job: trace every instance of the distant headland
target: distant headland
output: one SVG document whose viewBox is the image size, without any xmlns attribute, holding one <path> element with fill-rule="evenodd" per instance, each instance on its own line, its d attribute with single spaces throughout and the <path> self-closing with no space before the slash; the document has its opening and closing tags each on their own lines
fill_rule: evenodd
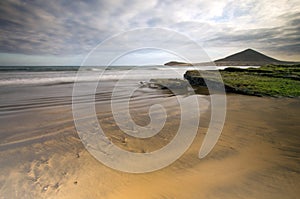
<svg viewBox="0 0 300 199">
<path fill-rule="evenodd" d="M 299 64 L 300 62 L 284 61 L 278 60 L 276 59 L 263 54 L 252 49 L 246 49 L 246 50 L 239 52 L 221 59 L 216 60 L 212 62 L 194 63 L 188 63 L 173 61 L 168 62 L 163 65 L 170 66 L 193 66 L 197 65 L 202 66 L 208 66 L 214 64 L 218 66 L 260 66 L 264 65 L 273 64 L 286 65 Z"/>
</svg>

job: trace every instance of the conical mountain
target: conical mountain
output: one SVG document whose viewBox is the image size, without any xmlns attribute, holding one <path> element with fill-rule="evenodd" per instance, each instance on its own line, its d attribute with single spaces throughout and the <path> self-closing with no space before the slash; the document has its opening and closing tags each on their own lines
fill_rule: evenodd
<svg viewBox="0 0 300 199">
<path fill-rule="evenodd" d="M 271 64 L 279 64 L 286 65 L 295 64 L 299 64 L 299 62 L 293 62 L 277 60 L 277 59 L 270 57 L 252 49 L 246 49 L 246 50 L 239 52 L 221 59 L 215 60 L 214 63 L 218 66 L 259 66 Z M 185 63 L 173 61 L 169 61 L 171 62 L 165 63 L 165 65 L 174 66 L 172 65 L 183 66 L 198 65 L 207 66 L 211 66 L 212 62 L 200 63 Z"/>
<path fill-rule="evenodd" d="M 229 56 L 222 59 L 216 60 L 216 62 L 221 61 L 240 61 L 257 62 L 279 62 L 279 60 L 273 58 L 265 55 L 252 49 L 247 49 L 245 50 L 240 52 Z"/>
<path fill-rule="evenodd" d="M 278 60 L 263 54 L 252 49 L 247 49 L 245 50 L 232 55 L 225 57 L 226 58 L 216 60 L 215 63 L 218 65 L 256 65 L 275 64 L 293 64 L 293 62 L 287 62 Z"/>
</svg>

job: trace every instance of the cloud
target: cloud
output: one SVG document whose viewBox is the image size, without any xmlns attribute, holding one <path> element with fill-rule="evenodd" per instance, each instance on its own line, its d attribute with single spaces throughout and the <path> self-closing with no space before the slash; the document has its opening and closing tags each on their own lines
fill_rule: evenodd
<svg viewBox="0 0 300 199">
<path fill-rule="evenodd" d="M 132 0 L 121 0 L 103 1 L 91 0 L 83 1 L 61 0 L 46 1 L 32 0 L 1 0 L 0 5 L 0 53 L 13 53 L 37 56 L 46 56 L 50 55 L 65 56 L 82 55 L 86 54 L 98 44 L 116 33 L 140 27 L 166 27 L 187 35 L 212 53 L 212 57 L 230 54 L 225 49 L 241 49 L 251 47 L 263 50 L 272 54 L 299 60 L 300 6 L 297 0 L 222 0 L 218 1 L 198 0 L 188 0 L 184 1 L 172 0 L 150 0 L 146 1 Z M 118 44 L 110 49 L 117 50 Z M 218 48 L 220 48 L 218 54 L 214 49 Z M 120 43 L 127 43 L 125 39 Z"/>
<path fill-rule="evenodd" d="M 217 32 L 205 41 L 204 43 L 207 47 L 228 46 L 246 46 L 255 48 L 263 50 L 267 52 L 271 52 L 279 54 L 284 54 L 292 56 L 298 56 L 300 51 L 300 23 L 298 23 L 300 18 L 299 15 L 293 15 L 288 18 L 285 23 L 276 27 L 264 28 L 248 29 L 225 31 L 221 31 Z"/>
</svg>

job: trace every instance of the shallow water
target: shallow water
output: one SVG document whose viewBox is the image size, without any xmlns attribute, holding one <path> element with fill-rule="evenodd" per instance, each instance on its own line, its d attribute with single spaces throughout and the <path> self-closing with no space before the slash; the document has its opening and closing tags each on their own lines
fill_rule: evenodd
<svg viewBox="0 0 300 199">
<path fill-rule="evenodd" d="M 103 67 L 85 69 L 80 72 L 80 76 L 76 78 L 77 72 L 72 68 L 67 68 L 70 70 L 59 71 L 56 67 L 42 70 L 43 69 L 30 68 L 25 71 L 17 67 L 18 70 L 0 72 L 0 124 L 1 128 L 0 133 L 0 147 L 8 146 L 9 143 L 18 143 L 28 138 L 37 137 L 44 137 L 53 132 L 52 127 L 55 128 L 62 121 L 67 121 L 72 124 L 72 103 L 95 103 L 98 117 L 109 117 L 113 120 L 111 111 L 112 97 L 117 105 L 128 100 L 133 118 L 142 125 L 147 125 L 149 122 L 148 112 L 150 107 L 155 104 L 164 104 L 164 106 L 172 107 L 173 111 L 178 107 L 177 99 L 174 93 L 167 90 L 153 89 L 144 87 L 139 83 L 142 81 L 147 81 L 154 77 L 159 78 L 182 78 L 183 74 L 187 68 L 158 66 L 140 67 L 113 67 L 103 71 Z M 79 97 L 75 100 L 72 98 L 75 80 L 80 85 L 80 89 L 84 91 L 86 96 Z M 97 87 L 96 91 L 92 90 L 96 83 Z M 187 97 L 183 92 L 180 96 Z"/>
</svg>

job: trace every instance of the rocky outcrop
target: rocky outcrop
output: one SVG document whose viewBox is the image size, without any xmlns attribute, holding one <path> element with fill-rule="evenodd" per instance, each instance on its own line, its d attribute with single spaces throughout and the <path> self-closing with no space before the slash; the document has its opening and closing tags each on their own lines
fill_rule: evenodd
<svg viewBox="0 0 300 199">
<path fill-rule="evenodd" d="M 171 61 L 166 63 L 163 65 L 168 66 L 192 66 L 192 64 L 191 63 L 187 63 L 174 61 Z"/>
<path fill-rule="evenodd" d="M 191 86 L 200 86 L 207 87 L 207 85 L 209 85 L 209 89 L 213 89 L 215 91 L 221 91 L 224 89 L 228 92 L 239 92 L 236 90 L 232 87 L 223 83 L 223 81 L 216 78 L 214 78 L 214 72 L 211 72 L 211 75 L 212 74 L 210 78 L 203 78 L 200 73 L 200 72 L 196 70 L 191 70 L 193 71 L 188 71 L 184 74 L 184 78 L 189 82 Z M 207 77 L 209 72 L 205 72 Z M 204 74 L 204 71 L 203 72 Z"/>
<path fill-rule="evenodd" d="M 139 82 L 144 86 L 146 86 L 150 88 L 168 89 L 170 90 L 177 89 L 182 89 L 187 90 L 189 85 L 189 82 L 185 80 L 177 79 L 152 79 L 148 82 Z"/>
<path fill-rule="evenodd" d="M 219 74 L 221 74 L 222 80 L 221 80 L 220 76 L 216 76 L 214 71 L 200 71 L 195 70 L 191 71 L 187 71 L 184 75 L 184 78 L 188 80 L 191 85 L 201 87 L 209 87 L 209 89 L 214 91 L 219 90 L 223 88 L 228 92 L 250 95 L 261 96 L 286 97 L 300 97 L 300 83 L 299 85 L 300 77 L 300 65 L 268 65 L 257 68 L 249 68 L 245 69 L 237 68 L 227 68 L 223 70 L 219 70 Z"/>
</svg>

